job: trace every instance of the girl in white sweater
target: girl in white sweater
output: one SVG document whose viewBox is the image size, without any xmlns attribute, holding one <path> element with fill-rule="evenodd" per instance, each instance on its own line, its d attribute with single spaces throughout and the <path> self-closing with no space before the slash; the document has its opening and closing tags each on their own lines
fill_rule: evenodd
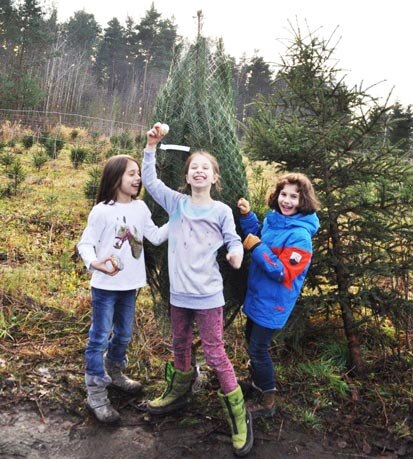
<svg viewBox="0 0 413 459">
<path fill-rule="evenodd" d="M 99 421 L 109 423 L 117 422 L 120 414 L 111 406 L 106 388 L 110 384 L 128 392 L 137 393 L 142 389 L 141 384 L 126 377 L 121 370 L 125 367 L 127 347 L 132 337 L 137 290 L 146 284 L 146 277 L 143 248 L 143 236 L 157 246 L 167 239 L 168 231 L 167 224 L 160 228 L 153 223 L 149 209 L 143 201 L 136 199 L 141 189 L 140 169 L 136 159 L 127 155 L 118 155 L 110 158 L 105 165 L 101 179 L 96 204 L 90 212 L 87 225 L 78 244 L 78 250 L 86 266 L 91 273 L 92 315 L 88 341 L 85 354 L 86 360 L 87 405 Z"/>
</svg>

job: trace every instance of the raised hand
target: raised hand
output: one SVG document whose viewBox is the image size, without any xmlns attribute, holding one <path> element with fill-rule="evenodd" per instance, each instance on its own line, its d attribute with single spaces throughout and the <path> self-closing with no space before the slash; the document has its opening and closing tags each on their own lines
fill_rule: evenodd
<svg viewBox="0 0 413 459">
<path fill-rule="evenodd" d="M 158 122 L 153 125 L 153 127 L 148 131 L 147 132 L 147 146 L 156 146 L 168 132 L 169 131 L 169 127 L 168 125 Z"/>
<path fill-rule="evenodd" d="M 244 198 L 240 198 L 237 203 L 237 207 L 239 208 L 241 214 L 244 215 L 249 213 L 250 211 L 250 205 L 248 201 Z"/>
</svg>

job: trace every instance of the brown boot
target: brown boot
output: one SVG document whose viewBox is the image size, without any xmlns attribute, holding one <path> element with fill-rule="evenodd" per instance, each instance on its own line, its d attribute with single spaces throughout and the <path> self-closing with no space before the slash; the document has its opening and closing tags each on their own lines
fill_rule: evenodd
<svg viewBox="0 0 413 459">
<path fill-rule="evenodd" d="M 258 394 L 257 398 L 255 401 L 247 403 L 247 410 L 252 414 L 252 418 L 265 417 L 272 417 L 275 413 L 275 395 L 276 389 L 271 389 L 273 390 L 263 391 Z"/>
</svg>

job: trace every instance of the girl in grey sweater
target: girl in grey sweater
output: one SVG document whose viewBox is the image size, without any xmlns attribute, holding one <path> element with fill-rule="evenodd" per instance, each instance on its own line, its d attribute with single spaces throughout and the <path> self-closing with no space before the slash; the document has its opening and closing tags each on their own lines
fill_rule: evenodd
<svg viewBox="0 0 413 459">
<path fill-rule="evenodd" d="M 213 368 L 217 375 L 221 388 L 218 394 L 226 412 L 232 429 L 232 439 L 235 454 L 243 456 L 249 452 L 253 443 L 252 426 L 250 417 L 245 409 L 243 395 L 225 350 L 223 336 L 223 308 L 224 304 L 223 283 L 216 257 L 219 249 L 224 243 L 228 251 L 226 259 L 235 270 L 240 268 L 243 256 L 243 249 L 240 237 L 236 233 L 233 215 L 229 206 L 211 198 L 211 188 L 219 184 L 219 167 L 215 158 L 206 151 L 198 151 L 189 156 L 185 166 L 185 183 L 191 194 L 183 194 L 169 188 L 156 175 L 156 146 L 162 138 L 161 124 L 157 122 L 147 134 L 147 143 L 144 154 L 142 178 L 145 189 L 150 193 L 154 200 L 166 210 L 169 216 L 168 268 L 169 272 L 171 317 L 173 340 L 174 364 L 167 363 L 166 373 L 167 387 L 162 396 L 148 403 L 148 411 L 152 414 L 164 414 L 181 408 L 187 404 L 194 372 L 192 365 L 192 322 L 196 319 L 207 364 Z"/>
</svg>

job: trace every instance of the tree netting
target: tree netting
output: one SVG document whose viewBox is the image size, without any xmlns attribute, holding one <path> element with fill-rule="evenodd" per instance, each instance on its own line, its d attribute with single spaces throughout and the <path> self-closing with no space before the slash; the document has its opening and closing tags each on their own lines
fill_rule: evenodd
<svg viewBox="0 0 413 459">
<path fill-rule="evenodd" d="M 220 45 L 213 51 L 205 38 L 199 37 L 197 41 L 175 59 L 165 86 L 158 96 L 154 109 L 153 121 L 166 122 L 171 128 L 163 143 L 189 146 L 192 152 L 201 149 L 206 150 L 217 158 L 220 168 L 222 190 L 213 194 L 213 198 L 223 201 L 231 207 L 237 220 L 236 201 L 241 196 L 248 197 L 247 180 L 236 131 L 236 121 L 231 82 L 231 72 L 228 59 Z M 166 317 L 165 311 L 169 300 L 169 287 L 167 269 L 167 250 L 164 246 L 159 249 L 151 247 L 148 243 L 146 249 L 149 284 L 162 300 L 155 302 L 155 314 L 161 319 Z M 245 263 L 239 271 L 232 269 L 225 260 L 226 251 L 221 248 L 218 259 L 224 281 L 225 309 L 226 318 L 230 319 L 238 310 L 244 299 L 246 280 Z M 177 190 L 183 185 L 184 165 L 189 153 L 173 150 L 165 151 L 158 149 L 157 156 L 158 177 L 171 188 Z M 145 198 L 156 224 L 161 224 L 167 221 L 167 214 L 146 193 Z"/>
</svg>

